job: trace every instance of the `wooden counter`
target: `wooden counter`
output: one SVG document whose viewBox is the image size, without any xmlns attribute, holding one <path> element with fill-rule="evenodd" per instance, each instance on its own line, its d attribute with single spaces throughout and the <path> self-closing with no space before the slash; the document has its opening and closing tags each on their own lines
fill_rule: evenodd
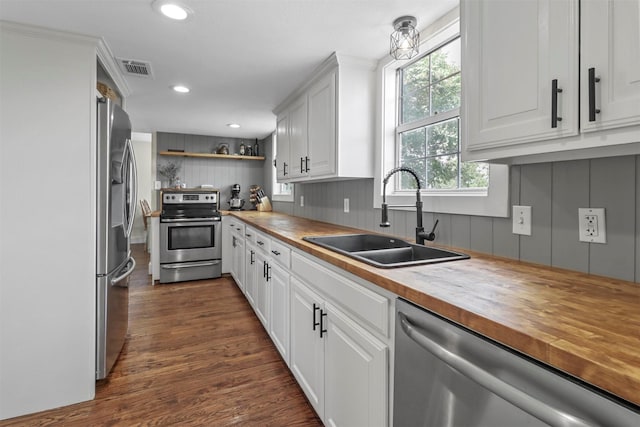
<svg viewBox="0 0 640 427">
<path fill-rule="evenodd" d="M 379 269 L 304 241 L 301 237 L 363 232 L 356 229 L 270 212 L 243 211 L 230 214 L 291 245 L 506 345 L 636 404 L 640 406 L 640 284 L 499 258 L 462 249 L 471 256 L 469 260 L 394 269 Z"/>
</svg>

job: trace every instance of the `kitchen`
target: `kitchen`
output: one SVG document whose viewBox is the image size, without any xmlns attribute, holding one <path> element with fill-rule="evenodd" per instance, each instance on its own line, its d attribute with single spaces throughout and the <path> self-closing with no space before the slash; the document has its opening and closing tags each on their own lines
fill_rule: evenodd
<svg viewBox="0 0 640 427">
<path fill-rule="evenodd" d="M 23 48 L 31 49 L 32 55 L 19 55 L 13 51 L 13 33 L 2 33 L 2 57 L 18 59 L 22 69 L 38 69 L 45 64 L 66 62 L 76 75 L 66 68 L 51 68 L 41 76 L 25 76 L 23 85 L 7 79 L 2 80 L 3 115 L 2 154 L 2 260 L 2 335 L 0 339 L 1 352 L 2 400 L 10 403 L 10 394 L 33 396 L 36 389 L 44 396 L 56 390 L 60 400 L 44 404 L 52 407 L 90 399 L 94 383 L 91 377 L 94 331 L 89 321 L 96 314 L 85 303 L 95 297 L 92 289 L 85 289 L 93 273 L 94 253 L 85 249 L 95 246 L 90 234 L 95 207 L 80 201 L 95 198 L 92 180 L 92 148 L 83 142 L 94 132 L 86 111 L 86 87 L 95 86 L 88 77 L 96 65 L 77 59 L 80 54 L 53 40 L 28 43 Z M 640 206 L 638 128 L 636 123 L 599 131 L 596 138 L 587 138 L 584 134 L 563 136 L 562 143 L 553 144 L 552 136 L 540 137 L 543 143 L 536 146 L 525 140 L 520 145 L 492 144 L 500 126 L 484 129 L 479 135 L 494 135 L 493 140 L 479 141 L 468 154 L 474 161 L 489 155 L 500 163 L 511 162 L 507 175 L 507 187 L 495 187 L 507 191 L 507 201 L 491 203 L 500 206 L 500 212 L 483 214 L 471 209 L 454 211 L 436 197 L 424 197 L 425 209 L 438 208 L 423 215 L 424 225 L 428 231 L 438 219 L 436 243 L 472 252 L 471 260 L 482 259 L 484 254 L 589 274 L 595 279 L 574 278 L 590 283 L 637 283 L 640 279 L 640 265 L 637 255 L 640 251 Z M 390 210 L 390 228 L 380 229 L 381 180 L 388 170 L 387 159 L 376 159 L 371 175 L 348 176 L 341 163 L 336 173 L 353 179 L 339 181 L 326 179 L 316 182 L 309 175 L 296 178 L 308 182 L 293 184 L 293 196 L 275 197 L 271 177 L 274 172 L 270 166 L 273 159 L 271 134 L 276 128 L 275 110 L 295 112 L 293 104 L 284 99 L 304 82 L 331 53 L 333 49 L 307 60 L 300 68 L 282 70 L 290 74 L 262 86 L 279 92 L 256 115 L 267 113 L 270 131 L 253 135 L 251 130 L 237 140 L 253 144 L 257 137 L 265 155 L 262 171 L 249 172 L 248 182 L 240 182 L 245 192 L 251 184 L 263 184 L 272 197 L 274 211 L 304 218 L 388 234 L 407 239 L 415 238 L 415 210 Z M 443 2 L 428 21 L 419 14 L 426 8 L 411 2 L 399 2 L 397 9 L 391 9 L 388 16 L 369 17 L 372 21 L 362 23 L 362 27 L 377 27 L 382 37 L 381 46 L 371 49 L 369 40 L 357 40 L 357 31 L 352 35 L 364 54 L 367 47 L 374 52 L 366 55 L 379 67 L 389 62 L 385 53 L 393 20 L 406 13 L 416 13 L 423 41 L 438 35 L 433 26 L 447 27 L 439 17 L 451 17 L 450 10 L 457 4 Z M 163 132 L 180 135 L 214 135 L 222 137 L 232 135 L 226 125 L 240 120 L 225 119 L 214 128 L 202 128 L 185 120 L 170 126 L 150 126 L 151 120 L 144 111 L 134 114 L 136 105 L 152 102 L 134 92 L 125 98 L 127 107 L 131 112 L 135 130 L 156 133 L 153 139 L 157 145 Z M 583 243 L 578 242 L 578 207 L 606 208 L 607 244 Z M 62 198 L 55 192 L 47 192 L 34 199 L 24 200 L 24 190 L 42 184 L 43 179 L 56 183 L 56 188 L 72 188 L 79 202 Z M 28 21 L 17 2 L 2 1 L 0 15 L 3 20 L 25 22 L 47 27 L 48 15 Z M 511 206 L 532 206 L 530 235 L 513 234 Z M 383 138 L 370 133 L 377 149 L 340 153 L 346 162 L 366 164 L 381 152 Z M 156 115 L 161 123 L 173 123 L 174 111 L 188 108 L 184 98 L 176 98 Z M 60 123 L 68 123 L 72 128 L 64 129 L 40 118 L 49 116 L 51 108 L 40 102 L 44 93 L 57 101 L 62 108 L 55 112 Z M 50 329 L 35 332 L 41 325 L 35 313 L 47 313 L 55 317 L 51 307 L 67 307 L 65 318 L 50 323 Z M 184 26 L 203 18 L 199 11 L 203 3 L 193 2 L 194 17 L 183 23 L 169 23 L 171 29 L 184 36 Z M 16 322 L 43 341 L 26 343 L 11 332 Z M 560 109 L 564 116 L 561 125 L 577 123 L 577 113 L 562 104 L 564 95 L 559 93 Z M 224 182 L 215 177 L 222 191 L 221 207 L 227 203 L 230 185 L 240 181 L 239 174 Z M 190 185 L 209 184 L 208 178 L 186 178 L 191 159 L 184 159 L 182 178 Z M 256 167 L 257 161 L 233 159 L 224 164 L 240 162 L 240 167 L 224 166 L 237 173 Z M 293 20 L 299 10 L 286 8 L 291 4 L 274 2 L 283 19 Z M 42 173 L 24 175 L 16 158 L 28 160 Z M 269 227 L 240 213 L 233 216 L 265 233 Z M 97 55 L 90 39 L 78 48 L 83 58 Z M 167 81 L 163 68 L 154 63 L 154 72 L 165 87 L 179 82 Z M 248 60 L 255 56 L 251 50 L 235 66 L 238 74 L 252 63 Z M 411 195 L 390 197 L 391 204 L 410 204 L 416 199 Z M 205 140 L 197 151 L 208 154 L 220 141 Z M 14 224 L 26 225 L 28 220 L 31 234 L 45 239 L 26 238 Z M 69 376 L 68 390 L 60 390 L 55 379 L 57 375 Z M 279 63 L 287 63 L 287 51 L 270 48 Z M 174 42 L 166 44 L 179 60 L 187 56 Z M 37 126 L 19 126 L 27 114 L 38 117 Z M 631 325 L 637 324 L 637 310 L 620 314 Z M 150 82 L 128 77 L 125 81 L 140 90 Z M 0 402 L 3 418 L 16 415 L 10 405 Z M 9 209 L 10 203 L 19 200 L 25 211 L 17 215 Z M 39 271 L 25 272 L 28 260 L 39 260 Z M 262 34 L 272 46 L 278 46 L 277 32 Z M 311 51 L 315 41 L 305 38 L 301 44 L 295 48 Z M 64 349 L 54 339 L 61 326 L 65 331 Z M 40 217 L 43 205 L 53 211 L 44 225 Z M 300 249 L 303 244 L 279 235 L 284 244 Z M 295 21 L 300 34 L 315 33 L 304 26 L 306 22 Z M 117 54 L 140 58 L 148 52 L 113 52 Z M 152 15 L 151 2 L 131 2 L 144 9 Z M 70 266 L 65 250 L 78 256 L 78 261 Z M 482 107 L 495 116 L 501 113 L 490 103 Z M 43 368 L 40 358 L 45 351 L 52 359 Z M 446 268 L 463 269 L 466 261 L 457 261 Z M 113 35 L 113 42 L 105 36 L 106 43 L 114 50 L 119 39 Z M 637 359 L 630 359 L 629 372 L 638 371 Z M 630 62 L 637 60 L 637 46 L 627 55 Z M 382 108 L 372 108 L 371 116 L 383 117 Z M 160 17 L 147 17 L 150 25 L 160 25 Z M 46 288 L 35 284 L 53 282 L 58 289 Z M 27 375 L 20 372 L 27 367 L 40 367 Z M 12 75 L 4 70 L 14 71 L 3 61 L 3 76 Z M 91 33 L 70 27 L 63 29 L 82 34 Z M 352 2 L 344 13 L 352 11 L 359 2 Z M 517 15 L 506 3 L 502 4 L 505 11 Z M 249 90 L 236 86 L 233 90 L 239 94 Z M 79 278 L 68 283 L 56 277 Z M 75 215 L 64 214 L 71 208 L 79 209 Z M 580 110 L 580 123 L 589 115 Z M 505 139 L 514 140 L 523 137 L 511 134 Z M 46 271 L 55 271 L 56 279 L 46 275 Z M 202 162 L 223 162 L 223 159 L 207 159 Z M 50 366 L 58 366 L 58 373 L 49 372 Z M 590 148 L 574 150 L 576 143 Z M 274 72 L 265 64 L 264 75 Z M 227 94 L 222 88 L 218 88 L 221 99 Z M 214 114 L 225 117 L 223 107 Z M 545 100 L 545 124 L 549 115 Z M 624 338 L 629 343 L 636 342 L 632 336 Z M 277 174 L 282 166 L 276 157 Z M 147 41 L 150 55 L 154 43 Z M 631 300 L 639 294 L 629 290 Z M 626 2 L 628 8 L 637 7 L 633 2 Z M 597 98 L 601 98 L 604 89 L 598 89 Z M 154 157 L 162 149 L 151 149 Z M 319 165 L 311 164 L 312 175 Z M 496 82 L 478 80 L 491 86 Z M 73 173 L 69 173 L 69 164 L 74 164 Z M 152 172 L 152 177 L 161 181 L 160 176 Z M 194 119 L 201 113 L 190 111 Z M 166 149 L 186 149 L 178 145 Z M 381 71 L 374 79 L 383 80 Z M 338 46 L 338 40 L 330 40 L 331 44 Z M 578 2 L 566 2 L 574 8 Z M 37 142 L 37 154 L 31 149 Z M 100 22 L 95 25 L 107 27 L 106 23 Z M 572 93 L 566 86 L 563 94 Z M 314 251 L 308 244 L 304 250 Z M 17 176 L 21 185 L 14 185 Z M 205 163 L 198 168 L 210 168 Z M 514 86 L 507 85 L 504 93 Z M 247 19 L 258 20 L 250 14 Z M 154 206 L 158 207 L 157 200 L 152 200 Z M 10 145 L 4 141 L 18 141 Z M 58 165 L 52 159 L 61 159 Z M 147 37 L 141 32 L 139 39 Z M 229 2 L 219 2 L 227 7 Z M 611 146 L 603 145 L 605 139 Z M 343 123 L 340 115 L 338 125 Z"/>
</svg>

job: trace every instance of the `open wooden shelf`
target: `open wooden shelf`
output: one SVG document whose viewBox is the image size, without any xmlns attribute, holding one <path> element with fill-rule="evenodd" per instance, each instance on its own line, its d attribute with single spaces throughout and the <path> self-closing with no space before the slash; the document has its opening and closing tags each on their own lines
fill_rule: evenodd
<svg viewBox="0 0 640 427">
<path fill-rule="evenodd" d="M 229 159 L 242 160 L 263 160 L 266 158 L 263 156 L 253 156 L 231 155 L 216 154 L 204 153 L 186 152 L 164 151 L 160 151 L 159 154 L 165 156 L 188 157 L 211 158 Z"/>
</svg>

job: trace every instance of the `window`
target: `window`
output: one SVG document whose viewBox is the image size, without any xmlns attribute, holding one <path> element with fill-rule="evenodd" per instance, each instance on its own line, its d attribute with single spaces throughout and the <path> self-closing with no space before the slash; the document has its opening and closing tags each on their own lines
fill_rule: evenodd
<svg viewBox="0 0 640 427">
<path fill-rule="evenodd" d="M 488 184 L 488 165 L 483 163 L 463 163 L 460 158 L 460 121 L 459 117 L 461 94 L 460 40 L 459 36 L 424 55 L 415 61 L 397 70 L 398 88 L 398 121 L 396 129 L 397 153 L 397 166 L 406 166 L 415 170 L 420 178 L 424 188 L 432 190 L 474 188 L 486 188 Z M 417 188 L 415 181 L 412 177 L 405 174 L 397 181 L 396 190 L 413 190 Z"/>
<path fill-rule="evenodd" d="M 461 143 L 464 137 L 464 117 L 460 116 L 462 108 L 461 48 L 459 12 L 457 7 L 422 31 L 420 50 L 424 55 L 411 62 L 398 61 L 386 56 L 379 63 L 378 69 L 380 89 L 379 112 L 381 118 L 380 131 L 376 141 L 378 154 L 374 183 L 374 207 L 379 207 L 382 200 L 383 178 L 388 171 L 400 165 L 413 167 L 420 176 L 423 183 L 422 197 L 424 202 L 423 209 L 427 212 L 503 217 L 509 216 L 509 167 L 504 165 L 461 162 Z M 392 176 L 386 188 L 387 202 L 391 205 L 415 205 L 415 184 L 409 174 L 401 173 Z"/>
<path fill-rule="evenodd" d="M 291 183 L 277 183 L 277 171 L 274 163 L 272 163 L 272 177 L 273 199 L 275 201 L 284 201 L 293 202 L 293 189 L 294 185 Z M 272 159 L 276 159 L 277 147 L 277 141 L 276 134 L 275 131 L 272 135 Z"/>
</svg>

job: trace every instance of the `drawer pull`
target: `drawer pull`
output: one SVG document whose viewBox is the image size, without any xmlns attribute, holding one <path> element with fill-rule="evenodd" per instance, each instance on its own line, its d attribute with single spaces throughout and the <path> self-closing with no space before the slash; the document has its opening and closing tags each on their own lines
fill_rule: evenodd
<svg viewBox="0 0 640 427">
<path fill-rule="evenodd" d="M 270 251 L 275 255 L 278 256 L 282 254 L 278 251 L 274 250 Z"/>
</svg>

